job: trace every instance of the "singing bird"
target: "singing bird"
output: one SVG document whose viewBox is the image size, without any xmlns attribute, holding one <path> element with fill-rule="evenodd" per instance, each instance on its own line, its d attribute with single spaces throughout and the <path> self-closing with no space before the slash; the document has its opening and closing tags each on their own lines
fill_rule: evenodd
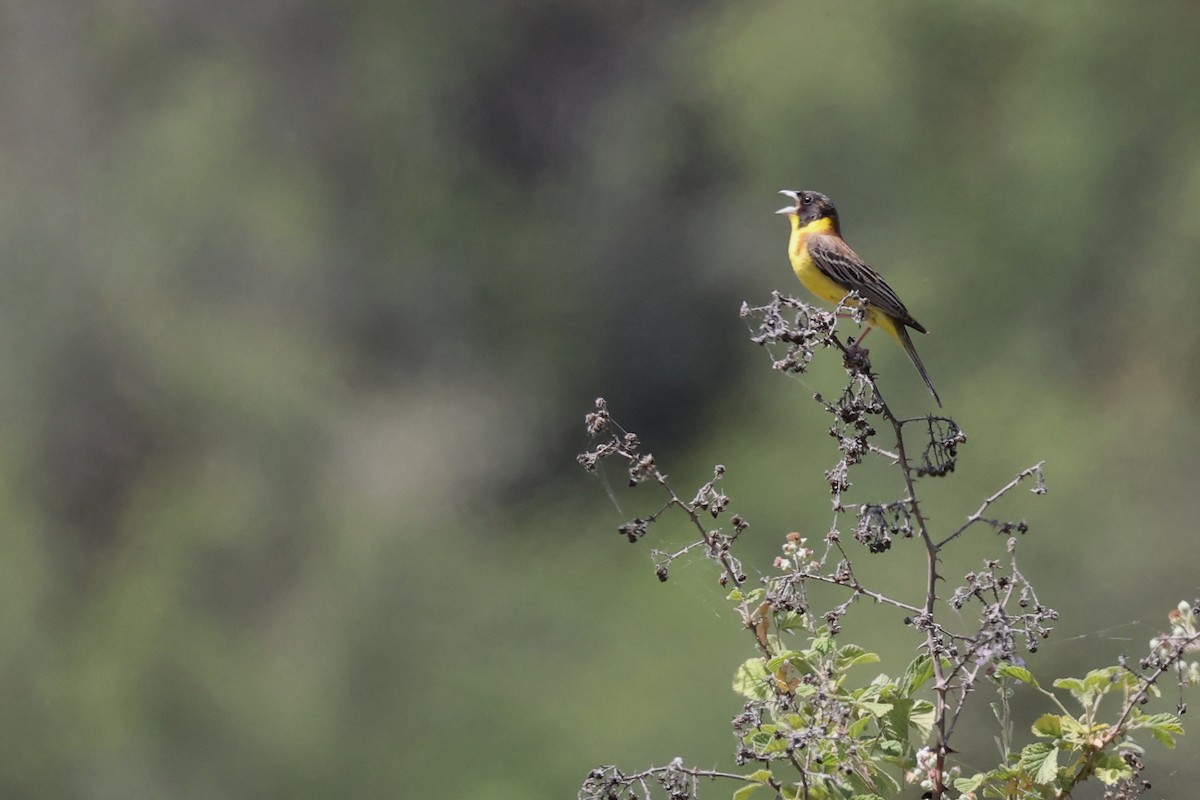
<svg viewBox="0 0 1200 800">
<path fill-rule="evenodd" d="M 911 328 L 926 334 L 926 328 L 916 321 L 893 290 L 879 274 L 848 246 L 841 236 L 837 210 L 828 196 L 817 192 L 783 190 L 779 192 L 792 199 L 795 205 L 780 209 L 775 213 L 788 215 L 791 226 L 788 253 L 794 272 L 803 286 L 818 297 L 832 304 L 840 304 L 851 291 L 857 292 L 866 304 L 866 330 L 859 336 L 855 346 L 859 345 L 874 326 L 883 329 L 904 348 L 940 407 L 941 402 L 906 329 Z"/>
</svg>

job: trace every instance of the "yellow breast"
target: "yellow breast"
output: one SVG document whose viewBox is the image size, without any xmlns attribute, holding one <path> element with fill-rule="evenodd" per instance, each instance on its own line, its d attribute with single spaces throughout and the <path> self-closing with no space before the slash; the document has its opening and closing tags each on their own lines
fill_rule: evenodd
<svg viewBox="0 0 1200 800">
<path fill-rule="evenodd" d="M 810 256 L 805 242 L 810 235 L 830 234 L 836 232 L 830 219 L 820 219 L 804 226 L 800 226 L 798 217 L 792 215 L 792 230 L 788 247 L 788 255 L 795 274 L 803 286 L 814 295 L 832 305 L 838 305 L 844 300 L 849 290 L 828 277 L 818 268 Z M 895 323 L 891 318 L 872 307 L 868 307 L 866 322 L 868 326 L 881 327 L 893 337 L 897 336 Z"/>
<path fill-rule="evenodd" d="M 788 247 L 788 255 L 795 274 L 804 287 L 819 298 L 836 305 L 846 296 L 847 289 L 833 281 L 821 272 L 810 257 L 806 244 L 809 235 L 834 233 L 832 221 L 828 219 L 820 219 L 801 227 L 799 218 L 793 214 L 791 218 L 792 230 Z"/>
</svg>

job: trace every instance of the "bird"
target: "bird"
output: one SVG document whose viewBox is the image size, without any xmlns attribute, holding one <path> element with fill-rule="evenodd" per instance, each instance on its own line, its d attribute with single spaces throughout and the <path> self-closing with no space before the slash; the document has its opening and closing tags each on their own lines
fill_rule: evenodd
<svg viewBox="0 0 1200 800">
<path fill-rule="evenodd" d="M 788 216 L 791 227 L 788 254 L 794 272 L 803 286 L 819 298 L 835 305 L 842 303 L 850 292 L 856 292 L 866 304 L 866 328 L 854 343 L 856 349 L 873 327 L 882 328 L 904 348 L 940 408 L 941 400 L 913 344 L 908 327 L 925 334 L 927 329 L 916 320 L 886 281 L 844 241 L 841 234 L 838 213 L 830 197 L 815 191 L 783 190 L 779 193 L 792 199 L 794 205 L 780 209 L 775 213 Z"/>
</svg>

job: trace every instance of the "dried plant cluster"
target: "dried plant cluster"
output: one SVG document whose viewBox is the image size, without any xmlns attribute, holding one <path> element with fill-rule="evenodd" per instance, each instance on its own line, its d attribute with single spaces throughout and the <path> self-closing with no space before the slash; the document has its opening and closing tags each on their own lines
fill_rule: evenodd
<svg viewBox="0 0 1200 800">
<path fill-rule="evenodd" d="M 654 485 L 665 499 L 655 514 L 630 520 L 618 529 L 630 543 L 641 542 L 661 519 L 681 514 L 696 538 L 680 550 L 652 550 L 656 575 L 665 582 L 676 559 L 698 552 L 711 561 L 757 651 L 740 666 L 733 683 L 746 702 L 732 722 L 737 773 L 686 767 L 682 759 L 630 774 L 610 765 L 593 770 L 578 793 L 584 800 L 640 800 L 658 795 L 677 800 L 699 797 L 702 784 L 732 780 L 735 800 L 754 795 L 811 800 L 894 798 L 1065 798 L 1089 779 L 1103 783 L 1108 798 L 1136 798 L 1147 788 L 1138 737 L 1145 734 L 1171 747 L 1181 731 L 1182 699 L 1174 714 L 1141 711 L 1164 675 L 1175 675 L 1182 687 L 1200 680 L 1200 667 L 1187 660 L 1200 638 L 1193 604 L 1183 603 L 1170 615 L 1171 632 L 1158 636 L 1136 668 L 1123 659 L 1078 678 L 1061 678 L 1044 688 L 1024 661 L 1051 632 L 1058 613 L 1043 603 L 1017 563 L 1018 539 L 1030 529 L 1025 521 L 996 517 L 995 504 L 1024 483 L 1038 496 L 1046 491 L 1041 462 L 1022 470 L 961 521 L 942 531 L 932 526 L 921 505 L 919 481 L 951 475 L 966 437 L 954 420 L 941 416 L 900 419 L 885 402 L 865 351 L 844 342 L 837 329 L 839 316 L 862 322 L 862 310 L 848 301 L 831 313 L 775 292 L 767 305 L 741 308 L 755 342 L 769 349 L 776 371 L 804 374 L 820 351 L 839 353 L 848 379 L 838 398 L 813 397 L 832 417 L 829 433 L 836 444 L 836 462 L 824 473 L 832 499 L 833 523 L 818 541 L 787 532 L 765 578 L 750 580 L 735 550 L 750 526 L 721 488 L 727 471 L 721 464 L 691 496 L 679 494 L 636 435 L 620 427 L 601 398 L 585 420 L 593 445 L 577 459 L 589 472 L 614 459 L 626 468 L 630 487 Z M 880 661 L 870 650 L 842 640 L 842 619 L 864 600 L 902 610 L 919 655 L 896 677 L 881 674 L 864 683 L 852 668 Z M 966 707 L 985 687 L 992 691 L 999 757 L 995 768 L 966 776 L 954 761 L 952 743 Z M 913 540 L 924 552 L 926 569 L 909 588 L 924 601 L 912 602 L 859 580 L 854 564 L 861 558 L 886 558 L 898 538 Z M 898 497 L 851 502 L 854 470 L 868 458 L 881 459 L 898 473 Z M 1015 691 L 1034 692 L 1048 704 L 1027 735 L 1018 738 L 1008 703 Z M 983 550 L 979 568 L 953 580 L 939 572 L 947 547 Z M 845 596 L 831 607 L 814 606 L 809 589 L 817 584 L 838 587 Z M 1001 536 L 978 538 L 965 533 L 987 527 Z"/>
</svg>

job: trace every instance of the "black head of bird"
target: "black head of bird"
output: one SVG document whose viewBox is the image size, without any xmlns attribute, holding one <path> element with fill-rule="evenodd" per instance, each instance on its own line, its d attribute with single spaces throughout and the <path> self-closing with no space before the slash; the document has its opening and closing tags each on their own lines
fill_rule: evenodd
<svg viewBox="0 0 1200 800">
<path fill-rule="evenodd" d="M 832 220 L 835 230 L 840 227 L 836 208 L 828 196 L 818 192 L 806 190 L 797 192 L 792 190 L 781 190 L 780 193 L 792 199 L 795 205 L 779 209 L 776 214 L 798 215 L 801 227 L 819 219 L 828 218 Z"/>
</svg>

